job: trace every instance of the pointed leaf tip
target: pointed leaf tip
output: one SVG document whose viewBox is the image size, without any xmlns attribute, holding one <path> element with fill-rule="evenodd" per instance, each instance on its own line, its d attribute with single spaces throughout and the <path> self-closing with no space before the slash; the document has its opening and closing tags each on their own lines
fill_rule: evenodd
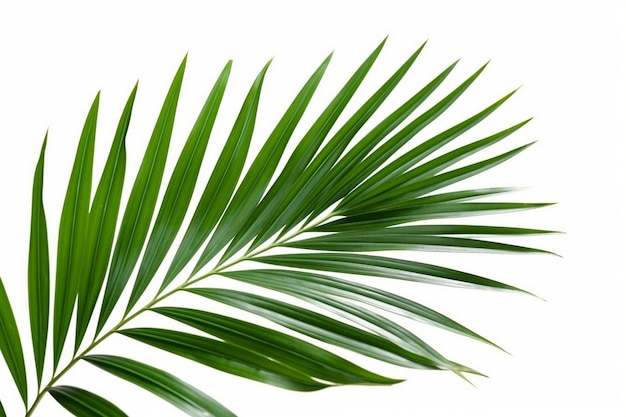
<svg viewBox="0 0 626 417">
<path fill-rule="evenodd" d="M 118 217 L 126 166 L 126 155 L 125 142 L 132 114 L 137 88 L 137 83 L 129 95 L 119 120 L 107 159 L 96 189 L 91 206 L 88 229 L 89 241 L 87 259 L 87 265 L 89 279 L 83 282 L 79 291 L 76 327 L 75 349 L 78 349 L 85 335 L 99 295 L 101 291 L 109 261 Z"/>
<path fill-rule="evenodd" d="M 100 332 L 113 310 L 131 275 L 140 255 L 148 233 L 156 205 L 167 158 L 186 62 L 186 56 L 179 67 L 169 88 L 146 149 L 138 172 L 135 178 L 122 219 L 109 268 L 108 277 L 97 326 L 97 332 Z"/>
<path fill-rule="evenodd" d="M 86 280 L 84 258 L 87 246 L 89 208 L 91 193 L 94 151 L 99 105 L 99 93 L 95 98 L 90 108 L 82 129 L 65 195 L 60 221 L 58 236 L 56 274 L 56 284 L 54 292 L 53 325 L 53 370 L 58 366 L 65 343 L 76 300 L 82 283 Z"/>
<path fill-rule="evenodd" d="M 155 276 L 174 240 L 179 230 L 189 206 L 196 184 L 197 179 L 213 127 L 227 83 L 230 72 L 230 65 L 226 64 L 205 102 L 188 137 L 169 180 L 164 196 L 139 268 L 127 308 L 127 313 L 133 307 Z M 164 279 L 163 285 L 167 285 L 175 275 L 168 274 Z"/>
</svg>

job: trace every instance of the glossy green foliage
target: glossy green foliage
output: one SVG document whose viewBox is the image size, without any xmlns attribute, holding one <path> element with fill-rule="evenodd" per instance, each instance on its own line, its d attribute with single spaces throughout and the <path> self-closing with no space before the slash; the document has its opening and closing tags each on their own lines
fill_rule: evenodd
<svg viewBox="0 0 626 417">
<path fill-rule="evenodd" d="M 87 329 L 104 281 L 114 240 L 125 174 L 126 152 L 125 141 L 137 89 L 136 85 L 128 99 L 120 118 L 107 160 L 93 199 L 89 216 L 88 243 L 86 258 L 86 269 L 85 276 L 81 283 L 78 296 L 75 347 L 75 351 L 78 349 Z"/>
<path fill-rule="evenodd" d="M 234 414 L 207 395 L 181 380 L 170 374 L 158 369 L 130 359 L 120 357 L 103 355 L 85 356 L 84 360 L 116 376 L 141 387 L 169 402 L 193 417 L 234 417 Z"/>
<path fill-rule="evenodd" d="M 78 417 L 90 417 L 94 416 L 103 417 L 124 417 L 128 416 L 112 403 L 90 392 L 76 387 L 66 386 L 54 386 L 49 391 L 54 399 L 70 412 Z"/>
<path fill-rule="evenodd" d="M 88 244 L 89 209 L 91 194 L 91 186 L 96 126 L 99 103 L 99 93 L 95 98 L 84 125 L 78 146 L 66 194 L 60 221 L 58 242 L 55 287 L 53 309 L 53 366 L 55 371 L 59 363 L 78 294 L 88 266 L 85 261 Z"/>
<path fill-rule="evenodd" d="M 134 178 L 126 178 L 126 136 L 131 124 L 137 86 L 133 88 L 122 112 L 107 155 L 95 155 L 99 93 L 89 110 L 78 145 L 59 220 L 57 248 L 49 248 L 49 225 L 44 206 L 44 158 L 48 135 L 44 141 L 34 174 L 28 271 L 28 300 L 34 376 L 28 379 L 18 327 L 4 287 L 0 280 L 0 348 L 17 390 L 3 389 L 0 396 L 21 395 L 28 416 L 46 413 L 37 407 L 47 393 L 74 416 L 126 416 L 117 405 L 85 389 L 61 384 L 64 375 L 82 361 L 149 392 L 192 416 L 233 417 L 234 412 L 169 372 L 134 358 L 91 353 L 95 347 L 105 353 L 110 335 L 122 336 L 139 349 L 146 345 L 220 371 L 281 388 L 299 391 L 313 391 L 346 384 L 390 385 L 401 381 L 359 365 L 359 356 L 406 368 L 452 371 L 463 378 L 480 372 L 446 357 L 436 347 L 394 318 L 405 317 L 499 348 L 495 343 L 432 307 L 376 285 L 383 280 L 402 280 L 422 284 L 525 293 L 519 288 L 476 273 L 412 259 L 412 251 L 551 253 L 516 242 L 528 235 L 551 233 L 533 228 L 461 222 L 461 218 L 543 207 L 546 203 L 503 202 L 497 199 L 514 188 L 471 188 L 462 182 L 493 168 L 522 152 L 531 144 L 508 146 L 505 142 L 529 121 L 524 120 L 489 135 L 475 134 L 471 131 L 505 104 L 514 92 L 490 99 L 488 106 L 458 117 L 450 128 L 433 127 L 441 115 L 447 116 L 485 70 L 485 65 L 451 86 L 445 84 L 458 62 L 446 66 L 421 86 L 406 86 L 402 81 L 420 59 L 423 44 L 377 86 L 366 92 L 362 86 L 384 49 L 384 41 L 371 52 L 319 112 L 309 109 L 332 61 L 328 55 L 305 81 L 264 142 L 255 129 L 261 108 L 268 105 L 263 81 L 272 75 L 267 62 L 250 85 L 236 115 L 222 114 L 222 104 L 234 66 L 229 61 L 219 74 L 178 155 L 170 150 L 183 83 L 186 57 L 173 78 L 147 144 Z M 150 313 L 163 319 L 163 327 L 135 327 L 134 318 Z M 399 88 L 413 90 L 396 107 L 384 106 Z M 230 128 L 225 138 L 212 139 L 214 127 L 221 116 Z M 189 308 L 178 303 L 178 293 L 196 298 L 201 308 Z M 56 273 L 51 275 L 49 253 L 56 253 Z M 93 173 L 94 159 L 105 162 L 101 173 Z M 219 312 L 225 307 L 241 314 L 231 318 Z M 28 402 L 29 383 L 38 396 Z M 67 337 L 75 316 L 75 338 Z M 215 157 L 213 166 L 206 166 L 208 153 Z M 184 325 L 185 330 L 169 328 L 172 322 Z M 351 352 L 350 361 L 336 352 Z M 251 315 L 272 326 L 257 324 Z M 308 113 L 311 125 L 302 127 Z M 0 416 L 7 414 L 0 403 Z"/>
<path fill-rule="evenodd" d="M 24 355 L 15 317 L 4 286 L 0 277 L 0 351 L 11 374 L 14 382 L 24 403 L 27 404 L 27 379 L 24 359 Z"/>
<path fill-rule="evenodd" d="M 45 138 L 42 147 L 39 160 L 36 167 L 33 183 L 31 220 L 31 229 L 28 270 L 28 283 L 29 307 L 32 341 L 37 378 L 38 383 L 41 383 L 47 342 L 50 295 L 50 282 L 48 236 L 47 226 L 42 196 L 43 186 L 44 160 L 47 138 Z"/>
</svg>

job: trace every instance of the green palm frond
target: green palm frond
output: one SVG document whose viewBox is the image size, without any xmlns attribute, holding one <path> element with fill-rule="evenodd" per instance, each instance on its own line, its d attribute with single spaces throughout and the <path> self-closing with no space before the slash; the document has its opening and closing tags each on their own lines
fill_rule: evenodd
<svg viewBox="0 0 626 417">
<path fill-rule="evenodd" d="M 135 359 L 100 353 L 114 333 L 221 371 L 290 390 L 312 391 L 345 384 L 390 385 L 400 380 L 371 371 L 335 352 L 333 346 L 398 367 L 452 371 L 464 378 L 479 371 L 448 358 L 393 317 L 400 316 L 428 324 L 498 347 L 495 343 L 435 309 L 375 285 L 375 279 L 393 279 L 433 285 L 525 292 L 517 287 L 472 273 L 399 256 L 399 251 L 551 253 L 511 242 L 507 239 L 551 232 L 539 229 L 459 223 L 443 220 L 543 207 L 544 203 L 501 202 L 493 199 L 512 188 L 448 188 L 503 163 L 528 147 L 530 143 L 483 157 L 481 153 L 518 131 L 527 119 L 498 132 L 458 144 L 454 140 L 485 120 L 511 97 L 511 92 L 451 127 L 424 139 L 419 134 L 454 104 L 484 71 L 484 66 L 425 108 L 432 93 L 446 90 L 441 86 L 458 63 L 451 64 L 376 124 L 366 128 L 418 59 L 424 44 L 351 114 L 344 114 L 383 49 L 384 41 L 368 56 L 298 140 L 294 135 L 332 59 L 327 57 L 304 84 L 256 154 L 251 152 L 263 85 L 270 63 L 264 66 L 252 84 L 220 152 L 215 150 L 211 137 L 233 65 L 228 62 L 214 84 L 174 164 L 170 145 L 187 58 L 182 62 L 169 89 L 135 178 L 126 178 L 126 139 L 138 86 L 133 88 L 124 108 L 100 177 L 94 175 L 95 143 L 100 94 L 90 107 L 78 145 L 59 222 L 55 264 L 49 261 L 48 223 L 42 197 L 47 133 L 34 174 L 28 275 L 28 296 L 34 376 L 27 375 L 23 344 L 9 299 L 0 279 L 0 348 L 17 390 L 3 389 L 0 396 L 20 395 L 30 417 L 47 393 L 75 416 L 125 416 L 120 408 L 98 394 L 63 384 L 63 377 L 82 361 L 149 391 L 192 416 L 235 416 L 212 397 L 165 371 Z M 167 319 L 162 324 L 177 323 L 177 327 L 136 327 L 136 318 L 150 312 Z M 218 155 L 205 185 L 198 182 L 207 152 Z M 194 297 L 201 309 L 177 303 L 175 293 Z M 245 320 L 251 313 L 269 326 Z M 175 166 L 168 180 L 165 174 L 168 162 Z M 241 316 L 230 317 L 223 312 L 241 310 Z M 28 401 L 28 387 L 38 395 Z M 68 333 L 74 316 L 75 335 Z M 127 199 L 123 198 L 125 186 L 131 187 Z M 6 415 L 0 401 L 0 416 Z"/>
</svg>

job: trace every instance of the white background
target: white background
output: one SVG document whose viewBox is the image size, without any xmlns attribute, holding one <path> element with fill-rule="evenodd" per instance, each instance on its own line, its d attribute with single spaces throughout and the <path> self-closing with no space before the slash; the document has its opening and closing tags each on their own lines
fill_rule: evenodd
<svg viewBox="0 0 626 417">
<path fill-rule="evenodd" d="M 537 145 L 474 183 L 480 186 L 520 185 L 530 188 L 509 197 L 516 201 L 558 201 L 558 206 L 503 218 L 506 224 L 562 230 L 567 234 L 532 238 L 527 242 L 559 253 L 562 257 L 426 254 L 415 257 L 461 267 L 521 286 L 546 300 L 521 295 L 407 287 L 393 282 L 397 291 L 413 291 L 415 298 L 440 309 L 505 347 L 512 355 L 423 328 L 430 340 L 447 354 L 486 373 L 490 378 L 473 378 L 474 387 L 449 374 L 378 368 L 382 372 L 410 379 L 393 387 L 345 387 L 307 394 L 293 393 L 224 375 L 166 355 L 148 358 L 210 393 L 243 417 L 280 416 L 625 416 L 624 269 L 624 33 L 617 27 L 625 21 L 623 2 L 615 1 L 361 1 L 322 0 L 314 2 L 246 1 L 14 1 L 0 0 L 0 272 L 14 305 L 23 336 L 27 336 L 26 273 L 31 178 L 43 135 L 50 128 L 45 198 L 53 243 L 65 186 L 83 118 L 96 91 L 102 90 L 98 151 L 106 150 L 126 96 L 139 77 L 140 87 L 129 137 L 130 175 L 134 172 L 165 90 L 181 58 L 190 52 L 172 148 L 179 149 L 206 92 L 228 58 L 236 61 L 215 138 L 223 137 L 249 82 L 267 59 L 274 57 L 264 88 L 255 140 L 258 145 L 307 76 L 330 51 L 336 52 L 305 124 L 369 52 L 388 34 L 388 43 L 356 103 L 427 38 L 429 43 L 387 110 L 457 58 L 463 58 L 442 90 L 446 91 L 490 58 L 489 68 L 440 126 L 457 121 L 522 84 L 523 88 L 477 135 L 535 115 L 535 120 L 499 150 L 539 139 Z M 63 382 L 87 387 L 113 400 L 134 416 L 176 416 L 179 411 L 131 386 L 85 365 L 71 372 Z M 10 416 L 23 415 L 7 369 L 0 364 L 0 395 Z M 101 352 L 121 352 L 144 358 L 148 351 L 119 338 L 103 346 Z M 50 398 L 45 399 L 36 416 L 63 416 L 65 412 Z"/>
</svg>

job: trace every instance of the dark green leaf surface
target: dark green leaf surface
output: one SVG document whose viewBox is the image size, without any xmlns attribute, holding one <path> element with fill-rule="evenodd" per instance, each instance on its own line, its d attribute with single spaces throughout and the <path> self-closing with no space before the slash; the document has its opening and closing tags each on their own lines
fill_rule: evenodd
<svg viewBox="0 0 626 417">
<path fill-rule="evenodd" d="M 44 174 L 44 161 L 47 138 L 47 133 L 42 146 L 33 181 L 31 221 L 30 241 L 28 267 L 28 299 L 33 351 L 38 384 L 41 384 L 47 342 L 49 318 L 50 290 L 50 282 L 48 236 L 46 217 L 42 197 Z"/>
<path fill-rule="evenodd" d="M 236 417 L 235 415 L 219 403 L 199 390 L 176 377 L 168 373 L 158 369 L 130 359 L 115 356 L 101 355 L 91 355 L 84 358 L 84 360 L 116 376 L 143 388 L 169 402 L 192 417 Z"/>
<path fill-rule="evenodd" d="M 393 250 L 439 250 L 472 251 L 526 252 L 549 253 L 543 250 L 497 242 L 476 239 L 441 236 L 454 234 L 469 235 L 513 235 L 547 233 L 547 231 L 532 229 L 482 226 L 442 225 L 408 226 L 331 234 L 297 241 L 285 244 L 285 246 L 304 249 L 326 251 L 363 252 Z"/>
<path fill-rule="evenodd" d="M 186 56 L 182 62 L 174 78 L 166 97 L 145 153 L 127 203 L 113 253 L 105 291 L 97 327 L 97 332 L 101 330 L 114 308 L 129 279 L 141 253 L 148 231 L 158 196 L 169 147 L 176 109 L 186 63 Z"/>
<path fill-rule="evenodd" d="M 223 217 L 200 257 L 197 266 L 203 266 L 215 256 L 234 236 L 240 229 L 241 225 L 247 220 L 266 190 L 279 162 L 284 150 L 325 72 L 331 57 L 330 55 L 318 68 L 300 91 L 271 134 L 256 157 L 242 182 L 239 186 Z"/>
<path fill-rule="evenodd" d="M 431 284 L 470 287 L 479 286 L 498 289 L 517 290 L 516 288 L 479 276 L 452 269 L 424 263 L 394 258 L 360 254 L 338 253 L 307 253 L 305 254 L 295 254 L 275 255 L 255 258 L 256 261 L 274 265 L 297 268 L 389 278 L 406 280 Z"/>
<path fill-rule="evenodd" d="M 505 193 L 516 191 L 518 188 L 506 187 L 495 187 L 493 188 L 475 189 L 456 191 L 434 194 L 411 200 L 411 206 L 414 206 L 418 204 L 431 204 L 451 202 L 460 202 L 468 200 L 478 199 Z"/>
<path fill-rule="evenodd" d="M 128 304 L 127 311 L 133 307 L 151 281 L 171 246 L 179 230 L 188 209 L 208 142 L 227 83 L 232 63 L 229 61 L 217 80 L 204 105 L 193 127 L 176 165 L 169 183 L 147 245 Z"/>
<path fill-rule="evenodd" d="M 446 369 L 450 370 L 465 378 L 462 373 L 468 373 L 481 374 L 472 369 L 450 361 L 429 345 L 410 331 L 391 320 L 359 304 L 350 302 L 346 298 L 336 297 L 325 292 L 307 291 L 296 288 L 288 288 L 285 293 L 307 301 L 312 304 L 357 324 L 375 333 L 412 352 L 429 359 L 427 368 Z M 363 296 L 362 303 L 367 305 L 376 306 L 376 302 Z M 421 368 L 420 361 L 414 361 L 410 367 Z M 383 303 L 381 310 L 394 311 Z M 409 314 L 403 315 L 414 318 Z"/>
<path fill-rule="evenodd" d="M 75 352 L 79 348 L 85 334 L 103 284 L 109 261 L 116 229 L 125 174 L 126 156 L 125 141 L 137 89 L 137 85 L 134 86 L 122 112 L 103 172 L 96 190 L 89 216 L 89 231 L 88 252 L 85 258 L 87 266 L 85 276 L 81 283 L 78 296 L 75 347 Z"/>
<path fill-rule="evenodd" d="M 496 226 L 470 225 L 459 225 L 455 224 L 445 225 L 427 224 L 429 225 L 420 225 L 406 226 L 382 229 L 375 230 L 371 230 L 371 233 L 378 236 L 417 235 L 466 235 L 470 236 L 475 235 L 525 235 L 551 233 L 553 232 L 544 230 L 524 228 Z M 343 236 L 350 240 L 350 236 L 354 236 L 358 233 L 345 233 L 341 234 L 336 234 L 331 236 Z M 371 239 L 367 232 L 364 236 L 366 240 Z"/>
<path fill-rule="evenodd" d="M 340 357 L 317 346 L 281 332 L 233 318 L 198 310 L 170 307 L 154 308 L 153 311 L 181 322 L 228 342 L 263 355 L 284 364 L 318 379 L 337 384 L 392 384 L 400 381 L 381 376 L 368 371 Z"/>
<path fill-rule="evenodd" d="M 417 93 L 396 110 L 360 140 L 347 153 L 332 169 L 325 179 L 317 188 L 325 191 L 316 202 L 312 203 L 311 209 L 315 208 L 311 215 L 312 218 L 318 215 L 339 199 L 343 197 L 371 174 L 378 168 L 379 160 L 385 161 L 397 148 L 398 144 L 404 144 L 408 138 L 412 137 L 420 130 L 427 125 L 432 118 L 419 117 L 383 144 L 368 158 L 369 162 L 361 163 L 382 139 L 401 123 L 422 103 L 429 97 L 446 78 L 455 66 L 456 62 L 447 68 Z M 418 119 L 420 123 L 415 123 Z"/>
<path fill-rule="evenodd" d="M 378 335 L 360 329 L 351 325 L 318 313 L 280 301 L 257 295 L 233 290 L 200 288 L 188 291 L 244 310 L 268 319 L 287 328 L 330 344 L 345 348 L 382 361 L 405 367 L 415 366 L 427 369 L 438 369 L 438 363 L 429 358 L 411 352 Z"/>
<path fill-rule="evenodd" d="M 397 208 L 399 203 L 404 204 L 407 199 L 416 198 L 471 177 L 494 167 L 513 157 L 533 144 L 530 143 L 499 155 L 495 157 L 430 177 L 423 178 L 380 193 L 375 196 L 363 201 L 360 205 L 355 205 L 348 210 L 343 209 L 340 213 L 348 215 L 357 212 L 368 211 L 374 208 L 380 210 Z"/>
<path fill-rule="evenodd" d="M 284 388 L 299 391 L 310 391 L 317 390 L 330 386 L 314 380 L 309 376 L 275 360 L 258 354 L 252 349 L 243 348 L 236 345 L 217 340 L 170 330 L 145 328 L 138 328 L 119 331 L 124 335 L 172 353 L 229 373 Z"/>
<path fill-rule="evenodd" d="M 365 201 L 369 203 L 375 197 L 391 190 L 401 187 L 405 187 L 416 183 L 421 179 L 431 177 L 458 162 L 481 150 L 493 145 L 516 131 L 528 122 L 528 120 L 523 122 L 481 140 L 476 141 L 447 153 L 428 162 L 420 165 L 408 171 L 403 174 L 389 179 L 372 188 L 370 192 L 360 197 L 360 201 Z"/>
<path fill-rule="evenodd" d="M 85 277 L 88 264 L 84 261 L 87 254 L 89 225 L 89 211 L 91 191 L 94 145 L 99 102 L 99 92 L 93 103 L 86 119 L 79 143 L 66 194 L 61 217 L 58 236 L 53 325 L 53 367 L 56 371 L 61 356 L 81 282 Z"/>
<path fill-rule="evenodd" d="M 14 382 L 24 403 L 27 404 L 27 381 L 22 346 L 14 314 L 3 283 L 0 276 L 0 351 L 11 374 Z"/>
<path fill-rule="evenodd" d="M 283 270 L 253 270 L 249 271 L 235 271 L 222 274 L 230 278 L 260 286 L 306 299 L 316 299 L 324 304 L 328 304 L 331 297 L 338 299 L 344 308 L 346 299 L 352 300 L 397 314 L 434 325 L 494 345 L 490 341 L 461 325 L 448 317 L 410 299 L 373 287 L 360 283 L 334 277 L 301 271 Z M 395 336 L 402 335 L 398 342 L 413 342 L 413 347 L 417 346 L 423 354 L 429 354 L 435 357 L 439 356 L 433 349 L 414 335 L 410 336 L 396 328 Z M 421 282 L 443 285 L 450 285 L 446 279 L 438 279 L 434 277 L 424 278 Z M 504 289 L 515 290 L 515 288 L 492 281 L 494 285 L 502 285 Z M 393 330 L 393 326 L 385 325 L 386 330 Z"/>
<path fill-rule="evenodd" d="M 483 71 L 485 67 L 484 65 L 445 97 L 412 121 L 405 127 L 375 150 L 355 169 L 356 175 L 351 187 L 343 186 L 343 191 L 339 197 L 344 198 L 339 207 L 348 203 L 352 198 L 374 186 L 383 179 L 401 173 L 418 160 L 433 152 L 450 141 L 473 125 L 462 128 L 463 123 L 448 130 L 449 134 L 438 135 L 422 143 L 390 163 L 388 163 L 394 154 L 405 144 L 444 112 L 467 90 Z M 352 194 L 348 194 L 356 186 L 385 164 L 389 164 L 382 169 L 358 187 Z M 478 123 L 481 119 L 476 120 L 474 124 Z"/>
<path fill-rule="evenodd" d="M 349 119 L 336 133 L 314 158 L 310 164 L 291 186 L 288 194 L 274 212 L 275 216 L 272 223 L 263 230 L 256 239 L 257 242 L 263 242 L 281 228 L 287 231 L 297 224 L 309 214 L 308 207 L 319 198 L 318 194 L 327 187 L 330 180 L 329 173 L 338 159 L 359 131 L 394 89 L 411 67 L 425 45 L 421 45 L 407 60 Z M 373 138 L 367 138 L 363 141 L 378 141 L 404 120 L 408 112 L 396 114 L 394 119 L 386 119 L 374 129 Z"/>
<path fill-rule="evenodd" d="M 398 184 L 391 183 L 387 188 L 393 188 L 402 184 L 406 185 L 424 177 L 431 176 L 443 171 L 447 168 L 479 151 L 487 148 L 497 143 L 510 135 L 522 127 L 530 121 L 527 120 L 483 139 L 471 143 L 456 149 L 419 166 L 407 172 L 398 178 Z"/>
<path fill-rule="evenodd" d="M 295 179 L 300 177 L 318 150 L 331 129 L 369 71 L 381 51 L 385 41 L 383 41 L 365 60 L 325 109 L 300 141 L 291 155 L 285 166 L 272 186 L 237 234 L 223 255 L 222 261 L 230 257 L 247 244 L 263 230 L 266 230 L 273 223 L 277 209 L 284 201 Z"/>
<path fill-rule="evenodd" d="M 163 351 L 230 374 L 294 391 L 313 391 L 344 384 L 390 385 L 401 381 L 369 370 L 346 358 L 411 368 L 449 370 L 466 379 L 466 374 L 483 374 L 446 357 L 411 326 L 415 320 L 499 347 L 452 318 L 416 300 L 379 288 L 380 279 L 398 279 L 423 284 L 522 292 L 519 288 L 480 275 L 408 259 L 368 255 L 375 251 L 477 251 L 515 253 L 551 253 L 516 243 L 524 235 L 552 233 L 535 228 L 444 223 L 441 219 L 510 212 L 549 205 L 545 203 L 498 202 L 493 198 L 514 188 L 463 188 L 462 181 L 502 164 L 531 144 L 503 151 L 492 146 L 520 130 L 528 120 L 492 134 L 473 138 L 471 130 L 498 110 L 515 92 L 509 93 L 485 108 L 454 119 L 447 113 L 484 71 L 484 66 L 449 88 L 441 86 L 457 65 L 456 61 L 422 86 L 401 84 L 425 46 L 421 46 L 372 90 L 358 92 L 384 47 L 379 44 L 326 103 L 319 103 L 319 114 L 307 114 L 332 56 L 328 56 L 304 83 L 265 141 L 253 144 L 265 78 L 271 61 L 261 68 L 232 120 L 218 121 L 232 65 L 229 61 L 215 82 L 175 162 L 169 149 L 186 63 L 185 57 L 172 81 L 143 154 L 135 155 L 142 161 L 130 189 L 125 194 L 126 139 L 137 89 L 136 85 L 126 103 L 91 202 L 96 127 L 99 103 L 97 95 L 84 123 L 60 216 L 57 247 L 50 247 L 43 201 L 45 136 L 33 180 L 28 276 L 28 298 L 34 363 L 25 364 L 19 333 L 4 286 L 0 279 L 0 349 L 18 390 L 4 390 L 22 398 L 31 417 L 48 393 L 76 416 L 126 416 L 115 404 L 81 388 L 55 384 L 81 359 L 163 398 L 191 416 L 235 417 L 233 413 L 203 392 L 163 370 L 126 357 L 88 354 L 107 347 L 106 339 L 116 333 Z M 172 320 L 177 329 L 133 327 L 146 310 Z M 71 323 L 75 323 L 74 354 L 67 366 L 59 366 L 68 351 L 67 334 Z M 37 396 L 29 405 L 26 366 L 37 376 Z M 179 296 L 196 295 L 202 310 L 181 307 Z M 443 123 L 444 115 L 452 127 L 432 125 L 433 134 L 421 139 L 422 131 L 435 121 Z M 227 138 L 211 139 L 213 128 L 232 127 Z M 47 349 L 52 355 L 50 380 L 43 381 Z M 50 279 L 48 251 L 57 255 L 55 277 Z M 406 89 L 406 101 L 392 104 L 393 92 Z M 248 269 L 255 262 L 274 265 L 276 269 Z M 215 287 L 230 280 L 246 290 Z M 197 191 L 197 178 L 206 172 L 210 179 Z M 217 313 L 239 308 L 237 319 Z M 163 178 L 168 163 L 173 168 L 171 178 Z M 53 306 L 49 306 L 51 284 L 55 287 Z M 205 166 L 209 153 L 215 166 Z M 179 277 L 189 267 L 191 276 Z M 309 117 L 311 126 L 300 126 Z M 0 417 L 7 414 L 0 403 Z"/>
<path fill-rule="evenodd" d="M 83 389 L 71 386 L 56 386 L 49 389 L 49 392 L 57 402 L 74 415 L 78 417 L 126 417 L 127 415 L 116 406 L 107 400 L 97 395 Z"/>
<path fill-rule="evenodd" d="M 2 401 L 0 401 L 0 417 L 6 417 L 6 413 L 3 406 Z"/>
<path fill-rule="evenodd" d="M 162 285 L 161 290 L 167 286 L 185 266 L 206 240 L 222 215 L 231 197 L 242 171 L 248 151 L 254 128 L 261 90 L 264 78 L 271 61 L 270 60 L 263 68 L 256 78 L 247 95 L 237 118 L 198 204 L 188 228 L 170 266 Z M 202 266 L 197 265 L 195 272 Z"/>
<path fill-rule="evenodd" d="M 461 203 L 419 204 L 419 199 L 413 199 L 405 202 L 406 208 L 389 209 L 354 215 L 335 220 L 312 229 L 312 231 L 327 232 L 345 232 L 392 226 L 405 223 L 426 220 L 501 213 L 544 207 L 550 205 L 549 203 L 505 203 L 493 202 L 479 203 L 473 202 Z"/>
</svg>

